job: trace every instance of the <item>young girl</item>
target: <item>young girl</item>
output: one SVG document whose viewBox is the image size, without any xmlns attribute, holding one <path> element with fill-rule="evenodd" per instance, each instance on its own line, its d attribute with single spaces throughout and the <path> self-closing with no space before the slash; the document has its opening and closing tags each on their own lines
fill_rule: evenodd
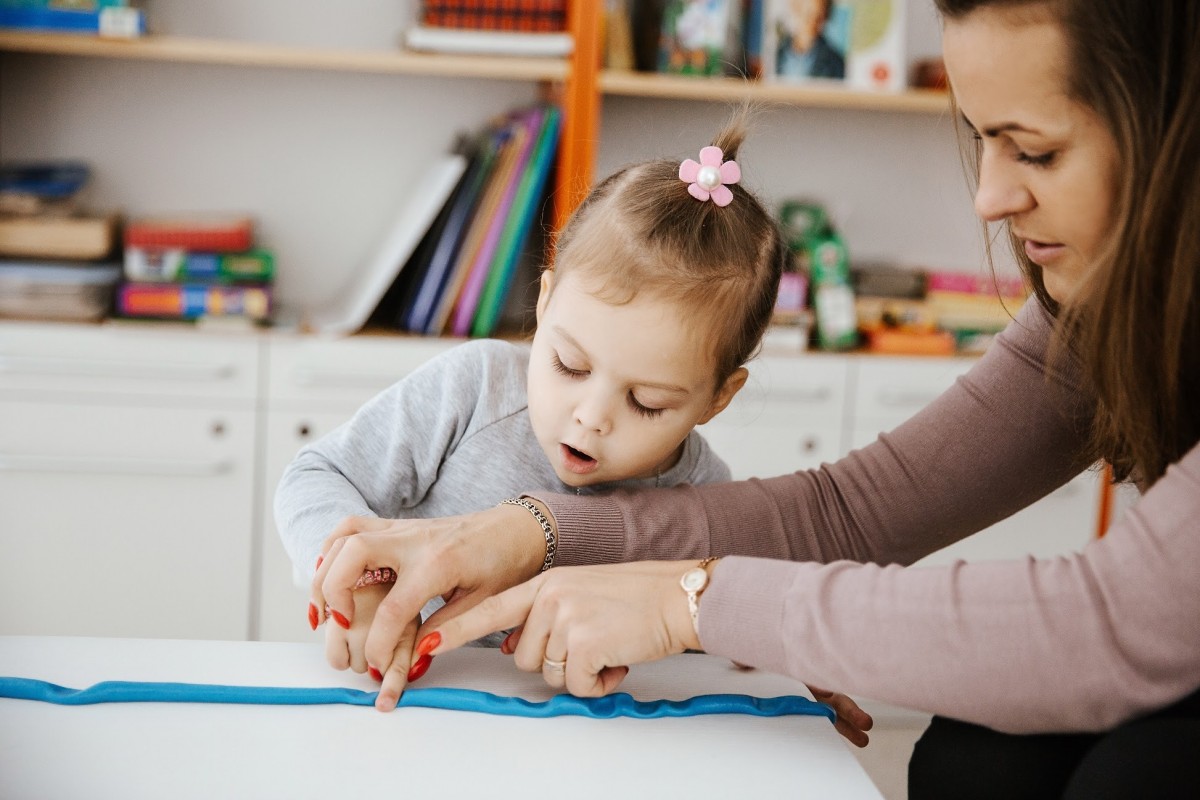
<svg viewBox="0 0 1200 800">
<path fill-rule="evenodd" d="M 389 519 L 438 517 L 482 510 L 531 487 L 577 494 L 729 481 L 729 470 L 693 429 L 723 410 L 748 377 L 743 365 L 755 352 L 772 312 L 786 250 L 772 216 L 741 185 L 735 156 L 745 130 L 737 119 L 694 161 L 654 161 L 627 167 L 595 187 L 558 238 L 556 265 L 543 273 L 537 308 L 538 326 L 531 347 L 502 341 L 475 341 L 450 350 L 371 400 L 347 423 L 300 451 L 283 475 L 275 499 L 276 520 L 286 548 L 297 569 L 311 576 L 326 536 L 381 529 Z M 353 612 L 334 603 L 326 651 L 332 666 L 381 674 L 363 659 L 363 638 L 388 585 L 362 585 L 395 575 L 390 572 L 368 575 L 353 596 Z M 309 620 L 314 630 L 323 619 L 323 600 L 309 606 Z M 427 615 L 442 604 L 436 599 L 424 608 Z"/>
</svg>

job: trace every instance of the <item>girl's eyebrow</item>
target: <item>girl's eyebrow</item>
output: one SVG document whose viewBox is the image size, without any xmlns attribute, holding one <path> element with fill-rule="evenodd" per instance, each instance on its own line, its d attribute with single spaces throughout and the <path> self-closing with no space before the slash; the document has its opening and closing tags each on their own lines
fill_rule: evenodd
<svg viewBox="0 0 1200 800">
<path fill-rule="evenodd" d="M 687 389 L 676 385 L 659 383 L 650 381 L 635 380 L 631 382 L 635 385 L 664 391 L 675 394 L 686 395 L 691 394 Z M 564 329 L 558 325 L 554 325 L 551 329 L 565 340 L 570 345 L 587 358 L 587 351 Z"/>
</svg>

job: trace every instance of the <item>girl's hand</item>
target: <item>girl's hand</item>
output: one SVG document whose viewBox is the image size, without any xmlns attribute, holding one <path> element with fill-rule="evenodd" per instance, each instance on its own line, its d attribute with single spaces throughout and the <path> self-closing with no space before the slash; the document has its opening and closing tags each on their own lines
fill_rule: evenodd
<svg viewBox="0 0 1200 800">
<path fill-rule="evenodd" d="M 351 631 L 356 617 L 354 585 L 365 570 L 389 567 L 397 573 L 397 581 L 379 604 L 362 645 L 366 667 L 382 673 L 382 683 L 376 705 L 380 710 L 391 711 L 408 681 L 417 617 L 426 602 L 437 595 L 447 599 L 447 606 L 431 617 L 430 622 L 472 607 L 481 600 L 536 575 L 545 556 L 545 537 L 537 521 L 520 506 L 503 505 L 475 514 L 432 520 L 392 520 L 373 518 L 348 518 L 323 543 L 321 560 L 312 584 L 309 619 L 320 624 L 326 603 L 330 608 L 331 623 Z M 414 675 L 428 667 L 428 660 Z"/>
<path fill-rule="evenodd" d="M 699 647 L 679 578 L 697 561 L 651 562 L 553 569 L 527 582 L 485 600 L 448 620 L 441 612 L 421 626 L 419 650 L 437 655 L 492 632 L 523 624 L 520 634 L 511 636 L 505 650 L 514 652 L 515 665 L 526 671 L 540 671 L 548 684 L 582 697 L 605 695 L 615 690 L 628 672 L 628 666 Z"/>
<path fill-rule="evenodd" d="M 830 706 L 835 710 L 837 717 L 835 728 L 845 738 L 857 747 L 866 747 L 869 742 L 868 732 L 873 726 L 873 719 L 868 713 L 861 709 L 853 699 L 846 695 L 829 691 L 808 685 L 810 691 L 815 699 Z"/>
</svg>

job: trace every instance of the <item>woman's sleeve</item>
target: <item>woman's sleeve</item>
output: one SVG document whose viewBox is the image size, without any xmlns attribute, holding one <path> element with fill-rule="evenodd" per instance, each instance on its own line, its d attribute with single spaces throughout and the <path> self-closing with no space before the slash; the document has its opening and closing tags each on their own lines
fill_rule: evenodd
<svg viewBox="0 0 1200 800">
<path fill-rule="evenodd" d="M 1066 483 L 1091 463 L 1083 451 L 1090 410 L 1075 369 L 1045 367 L 1051 320 L 1036 300 L 1031 299 L 977 365 L 949 390 L 906 423 L 832 465 L 775 478 L 594 497 L 577 497 L 532 493 L 552 511 L 560 534 L 555 564 L 564 565 L 731 554 L 826 562 L 843 559 L 865 562 L 906 564 L 1006 517 Z"/>
<path fill-rule="evenodd" d="M 907 569 L 841 562 L 827 565 L 734 557 L 720 561 L 700 604 L 700 639 L 706 651 L 790 675 L 816 685 L 1017 733 L 1101 731 L 1184 698 L 1200 684 L 1200 451 L 1199 443 L 1142 497 L 1107 534 L 1071 556 Z"/>
</svg>

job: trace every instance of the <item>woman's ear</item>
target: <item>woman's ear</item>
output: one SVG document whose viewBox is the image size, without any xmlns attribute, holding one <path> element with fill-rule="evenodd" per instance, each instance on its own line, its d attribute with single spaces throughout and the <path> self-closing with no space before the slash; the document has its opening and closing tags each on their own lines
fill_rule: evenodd
<svg viewBox="0 0 1200 800">
<path fill-rule="evenodd" d="M 553 283 L 553 269 L 547 268 L 541 272 L 539 294 L 536 306 L 536 320 L 540 324 L 545 308 L 548 303 L 552 291 Z"/>
<path fill-rule="evenodd" d="M 714 397 L 712 402 L 708 409 L 697 422 L 698 425 L 706 423 L 726 408 L 736 394 L 746 383 L 749 373 L 745 367 L 739 367 L 727 378 Z"/>
</svg>

